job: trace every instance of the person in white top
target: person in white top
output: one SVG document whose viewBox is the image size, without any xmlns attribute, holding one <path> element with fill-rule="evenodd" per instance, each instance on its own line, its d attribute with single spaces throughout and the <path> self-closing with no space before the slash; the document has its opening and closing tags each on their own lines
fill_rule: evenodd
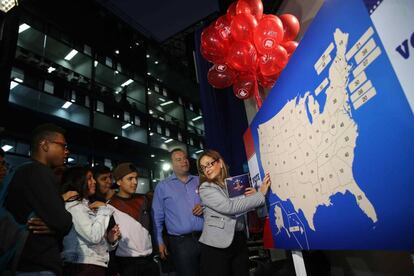
<svg viewBox="0 0 414 276">
<path fill-rule="evenodd" d="M 150 232 L 150 228 L 151 224 L 150 219 L 150 205 L 146 196 L 142 194 L 136 194 L 138 179 L 138 175 L 136 167 L 131 163 L 120 163 L 113 172 L 113 175 L 119 187 L 119 192 L 113 196 L 108 204 L 114 211 L 114 218 L 117 224 L 119 224 L 122 230 L 122 237 L 119 242 L 119 245 L 116 251 L 116 260 L 119 267 L 119 274 L 122 276 L 159 276 L 159 269 L 152 256 L 152 244 Z"/>
<path fill-rule="evenodd" d="M 110 218 L 113 212 L 104 202 L 96 201 L 90 204 L 88 198 L 95 193 L 96 187 L 96 183 L 90 169 L 82 167 L 74 167 L 67 170 L 64 174 L 62 180 L 64 192 L 71 191 L 76 191 L 78 195 L 67 200 L 65 206 L 68 211 L 72 214 L 73 226 L 69 233 L 63 240 L 63 250 L 62 255 L 64 262 L 63 275 L 104 275 L 109 261 L 109 251 L 115 249 L 121 234 L 118 224 L 108 231 L 107 230 Z"/>
</svg>

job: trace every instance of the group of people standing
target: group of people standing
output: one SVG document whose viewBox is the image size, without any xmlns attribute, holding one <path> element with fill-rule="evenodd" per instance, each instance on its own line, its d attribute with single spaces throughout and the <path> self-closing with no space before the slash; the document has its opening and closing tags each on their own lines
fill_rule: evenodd
<svg viewBox="0 0 414 276">
<path fill-rule="evenodd" d="M 189 161 L 185 151 L 177 148 L 171 152 L 173 174 L 158 184 L 152 197 L 136 193 L 138 176 L 137 170 L 132 163 L 121 163 L 112 171 L 102 165 L 93 168 L 75 167 L 65 169 L 59 182 L 52 169 L 63 165 L 68 153 L 64 130 L 56 126 L 48 124 L 36 128 L 32 141 L 32 162 L 19 166 L 8 187 L 5 207 L 19 223 L 28 225 L 29 233 L 17 267 L 18 275 L 130 275 L 159 275 L 159 266 L 154 260 L 154 254 L 158 254 L 163 261 L 169 258 L 173 261 L 178 276 L 231 275 L 249 275 L 245 213 L 265 204 L 265 196 L 270 185 L 270 179 L 267 174 L 259 191 L 248 187 L 243 198 L 229 199 L 225 187 L 225 178 L 229 177 L 227 164 L 217 151 L 208 150 L 201 154 L 197 161 L 199 176 L 189 175 Z M 117 185 L 117 192 L 111 189 L 112 176 Z"/>
</svg>

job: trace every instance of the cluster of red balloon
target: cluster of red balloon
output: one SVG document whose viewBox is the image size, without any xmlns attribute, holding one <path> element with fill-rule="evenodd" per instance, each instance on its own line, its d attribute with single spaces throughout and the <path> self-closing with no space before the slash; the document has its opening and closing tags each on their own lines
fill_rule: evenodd
<svg viewBox="0 0 414 276">
<path fill-rule="evenodd" d="M 290 14 L 284 14 L 280 16 L 263 14 L 263 5 L 261 0 L 239 0 L 232 3 L 228 9 L 227 14 L 220 17 L 203 31 L 201 37 L 201 53 L 205 59 L 215 64 L 208 71 L 208 81 L 214 87 L 220 89 L 233 85 L 234 94 L 241 99 L 246 99 L 254 95 L 258 106 L 261 107 L 261 100 L 258 91 L 258 83 L 265 88 L 272 88 L 280 73 L 286 65 L 291 54 L 295 51 L 298 42 L 294 41 L 299 31 L 300 26 L 297 18 Z"/>
</svg>

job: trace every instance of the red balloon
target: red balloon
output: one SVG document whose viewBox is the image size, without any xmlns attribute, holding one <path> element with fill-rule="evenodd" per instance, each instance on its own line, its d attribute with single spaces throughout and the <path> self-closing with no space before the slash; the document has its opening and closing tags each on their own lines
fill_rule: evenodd
<svg viewBox="0 0 414 276">
<path fill-rule="evenodd" d="M 230 43 L 230 22 L 224 14 L 223 16 L 219 17 L 214 23 L 214 27 L 222 39 L 227 42 Z"/>
<path fill-rule="evenodd" d="M 234 95 L 238 98 L 243 100 L 249 98 L 253 95 L 254 91 L 254 86 L 256 81 L 255 77 L 251 74 L 241 74 L 235 81 L 233 85 L 233 89 Z"/>
<path fill-rule="evenodd" d="M 271 53 L 275 48 L 283 39 L 283 25 L 281 20 L 277 16 L 273 15 L 267 15 L 262 18 L 254 32 L 254 41 L 256 48 L 259 53 L 264 54 Z"/>
<path fill-rule="evenodd" d="M 232 18 L 236 15 L 236 9 L 237 1 L 234 2 L 228 7 L 226 15 L 229 21 L 231 22 Z"/>
<path fill-rule="evenodd" d="M 262 56 L 258 59 L 260 60 L 259 67 L 260 73 L 264 76 L 268 76 L 273 75 L 281 71 L 281 69 L 277 64 L 276 57 L 270 54 L 267 54 Z"/>
<path fill-rule="evenodd" d="M 221 64 L 214 64 L 209 70 L 207 75 L 208 79 L 208 82 L 215 88 L 222 89 L 231 86 L 237 76 L 236 72 L 229 67 L 229 66 Z"/>
<path fill-rule="evenodd" d="M 257 21 L 253 15 L 244 13 L 245 14 L 238 14 L 234 16 L 231 22 L 230 28 L 231 36 L 234 40 L 239 41 L 247 40 L 248 41 L 252 40 L 254 31 L 258 24 Z"/>
<path fill-rule="evenodd" d="M 259 73 L 257 76 L 259 84 L 263 87 L 266 88 L 272 88 L 274 85 L 276 81 L 279 76 L 280 73 L 270 76 L 263 76 L 263 75 Z"/>
<path fill-rule="evenodd" d="M 286 50 L 288 54 L 288 57 L 290 57 L 296 49 L 298 45 L 299 44 L 295 41 L 286 41 L 281 44 Z"/>
<path fill-rule="evenodd" d="M 288 55 L 286 51 L 282 46 L 278 45 L 277 46 L 273 52 L 273 53 L 264 55 L 259 58 L 260 62 L 259 65 L 260 73 L 264 76 L 269 76 L 274 75 L 281 71 L 286 65 L 288 61 Z"/>
<path fill-rule="evenodd" d="M 283 23 L 284 31 L 284 41 L 289 41 L 294 40 L 297 36 L 299 32 L 300 28 L 300 24 L 298 20 L 294 15 L 288 14 L 284 14 L 280 16 L 279 17 Z"/>
<path fill-rule="evenodd" d="M 220 29 L 227 28 L 225 27 L 230 27 L 231 20 L 228 19 L 226 15 L 223 15 L 219 17 L 214 23 L 215 28 Z"/>
<path fill-rule="evenodd" d="M 203 57 L 208 61 L 212 63 L 225 63 L 226 58 L 223 56 L 219 56 L 214 53 L 216 52 L 210 52 L 206 50 L 202 47 L 201 46 L 200 50 Z"/>
<path fill-rule="evenodd" d="M 201 37 L 201 52 L 204 58 L 211 62 L 216 63 L 223 63 L 228 52 L 229 46 L 229 41 L 228 37 L 223 37 L 220 31 L 212 26 L 210 26 L 203 30 Z"/>
<path fill-rule="evenodd" d="M 261 0 L 240 0 L 237 2 L 236 9 L 236 14 L 242 14 L 244 13 L 253 15 L 256 19 L 258 21 L 262 18 L 263 14 L 263 5 Z"/>
<path fill-rule="evenodd" d="M 234 69 L 238 71 L 255 71 L 257 58 L 257 53 L 255 48 L 251 42 L 245 41 L 235 41 L 230 47 L 229 53 L 227 57 L 227 64 L 231 66 Z"/>
<path fill-rule="evenodd" d="M 278 45 L 275 49 L 273 53 L 272 52 L 273 56 L 275 56 L 277 64 L 281 69 L 285 69 L 283 68 L 287 65 L 288 61 L 287 51 L 280 45 Z"/>
</svg>

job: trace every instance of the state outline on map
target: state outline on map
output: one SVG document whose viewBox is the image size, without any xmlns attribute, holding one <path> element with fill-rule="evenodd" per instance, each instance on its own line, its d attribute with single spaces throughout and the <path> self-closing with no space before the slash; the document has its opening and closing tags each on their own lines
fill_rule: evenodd
<svg viewBox="0 0 414 276">
<path fill-rule="evenodd" d="M 308 249 L 310 248 L 306 230 L 303 223 L 296 213 L 290 213 L 286 211 L 286 210 L 280 201 L 273 202 L 275 203 L 270 204 L 270 207 L 274 206 L 274 212 L 275 220 L 276 220 L 278 216 L 281 216 L 282 220 L 281 222 L 275 221 L 275 224 L 277 228 L 278 232 L 275 234 L 277 235 L 281 234 L 282 229 L 284 229 L 289 238 L 294 237 L 297 243 L 301 249 Z M 294 226 L 293 227 L 290 221 L 293 219 L 290 217 L 295 217 L 299 223 L 300 225 L 300 230 L 304 235 L 306 243 L 306 248 L 305 248 L 295 235 L 295 231 L 291 231 L 291 230 Z M 283 214 L 284 213 L 287 219 L 288 223 L 288 227 L 285 226 Z"/>
</svg>

